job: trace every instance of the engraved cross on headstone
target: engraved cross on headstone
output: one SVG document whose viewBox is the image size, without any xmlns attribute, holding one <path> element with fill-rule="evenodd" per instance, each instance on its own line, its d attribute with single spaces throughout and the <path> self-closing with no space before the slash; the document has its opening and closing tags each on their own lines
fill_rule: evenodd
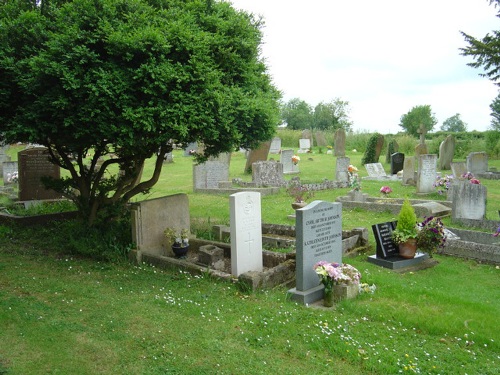
<svg viewBox="0 0 500 375">
<path fill-rule="evenodd" d="M 251 234 L 252 233 L 248 232 L 248 240 L 244 240 L 245 244 L 248 244 L 249 255 L 250 254 L 252 253 L 252 243 L 255 241 L 251 238 Z"/>
</svg>

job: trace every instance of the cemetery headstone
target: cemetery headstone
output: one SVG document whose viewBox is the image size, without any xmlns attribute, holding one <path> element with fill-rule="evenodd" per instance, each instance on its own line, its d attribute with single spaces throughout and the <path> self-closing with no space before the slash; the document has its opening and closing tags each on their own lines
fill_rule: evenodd
<svg viewBox="0 0 500 375">
<path fill-rule="evenodd" d="M 306 207 L 296 210 L 296 287 L 288 292 L 294 300 L 307 304 L 317 301 L 323 297 L 323 285 L 320 285 L 317 274 L 314 272 L 313 267 L 318 261 L 323 261 L 342 263 L 342 207 L 341 203 L 337 202 L 314 201 Z"/>
<path fill-rule="evenodd" d="M 481 184 L 472 184 L 468 181 L 462 181 L 453 185 L 452 194 L 453 195 L 452 202 L 452 219 L 462 219 L 485 220 L 486 208 L 487 188 Z"/>
<path fill-rule="evenodd" d="M 396 174 L 404 169 L 404 165 L 405 155 L 404 153 L 396 152 L 391 155 L 390 163 L 391 167 L 390 173 L 393 175 Z"/>
<path fill-rule="evenodd" d="M 455 148 L 455 137 L 452 135 L 448 135 L 445 140 L 441 142 L 439 149 L 439 153 L 438 168 L 441 170 L 449 170 L 451 167 L 451 163 L 453 159 Z"/>
<path fill-rule="evenodd" d="M 252 169 L 252 181 L 258 187 L 262 186 L 271 187 L 281 187 L 284 183 L 283 168 L 283 164 L 273 161 L 261 161 L 253 164 Z"/>
<path fill-rule="evenodd" d="M 349 182 L 348 167 L 350 163 L 350 158 L 348 157 L 337 157 L 336 160 L 336 170 L 335 175 L 336 181 L 341 182 Z"/>
<path fill-rule="evenodd" d="M 316 131 L 315 133 L 316 145 L 319 147 L 326 147 L 328 144 L 324 133 L 320 131 Z"/>
<path fill-rule="evenodd" d="M 471 152 L 466 158 L 466 164 L 468 172 L 470 172 L 475 175 L 480 173 L 484 173 L 488 171 L 488 156 L 486 152 Z"/>
<path fill-rule="evenodd" d="M 195 153 L 198 152 L 198 146 L 197 142 L 191 142 L 193 143 L 189 143 L 187 147 L 184 150 L 184 156 L 191 156 Z"/>
<path fill-rule="evenodd" d="M 164 162 L 167 163 L 173 163 L 173 154 L 174 153 L 170 152 L 165 155 L 165 159 Z"/>
<path fill-rule="evenodd" d="M 296 152 L 301 153 L 307 153 L 311 147 L 311 143 L 309 138 L 305 138 L 303 139 L 299 139 L 299 150 Z"/>
<path fill-rule="evenodd" d="M 312 132 L 308 129 L 306 129 L 302 131 L 300 139 L 309 139 L 309 148 L 312 147 L 313 143 L 313 137 Z"/>
<path fill-rule="evenodd" d="M 43 147 L 34 147 L 18 152 L 19 186 L 19 200 L 41 200 L 58 199 L 63 196 L 53 190 L 46 189 L 41 180 L 42 177 L 51 177 L 55 179 L 60 179 L 60 168 L 49 161 L 49 154 L 47 149 Z"/>
<path fill-rule="evenodd" d="M 414 185 L 416 184 L 415 167 L 415 157 L 411 156 L 413 157 L 406 157 L 404 161 L 403 171 L 402 182 L 403 185 Z"/>
<path fill-rule="evenodd" d="M 18 183 L 12 180 L 12 176 L 16 173 L 18 174 L 18 162 L 16 161 L 10 161 L 8 162 L 4 162 L 3 165 L 3 179 L 4 185 L 11 185 L 16 183 Z"/>
<path fill-rule="evenodd" d="M 379 158 L 381 154 L 384 143 L 384 136 L 381 134 L 379 134 L 377 138 L 377 141 L 375 149 L 375 156 L 374 160 L 378 162 Z"/>
<path fill-rule="evenodd" d="M 199 164 L 193 166 L 193 183 L 194 189 L 209 189 L 218 188 L 220 181 L 228 181 L 229 177 L 230 153 L 221 154 L 217 157 L 213 157 L 203 163 Z"/>
<path fill-rule="evenodd" d="M 454 178 L 460 178 L 463 174 L 467 173 L 467 169 L 466 164 L 465 162 L 451 162 L 450 165 Z"/>
<path fill-rule="evenodd" d="M 286 174 L 292 174 L 299 173 L 299 164 L 294 164 L 291 158 L 295 155 L 294 150 L 288 149 L 284 150 L 282 150 L 280 157 L 280 161 L 283 166 L 283 173 Z"/>
<path fill-rule="evenodd" d="M 7 152 L 8 146 L 1 146 L 0 144 L 0 175 L 3 175 L 3 163 L 12 161 L 11 160 L 11 157 L 5 153 Z"/>
<path fill-rule="evenodd" d="M 376 224 L 372 225 L 372 228 L 376 242 L 376 257 L 378 258 L 387 259 L 393 257 L 398 256 L 399 252 L 398 248 L 392 239 L 392 233 L 396 226 L 396 222 L 384 222 L 386 223 Z"/>
<path fill-rule="evenodd" d="M 260 193 L 256 192 L 246 191 L 230 195 L 230 224 L 231 246 L 231 271 L 232 275 L 236 276 L 249 271 L 259 271 L 263 271 L 262 247 L 261 201 Z"/>
<path fill-rule="evenodd" d="M 399 152 L 399 145 L 395 139 L 391 139 L 387 146 L 386 157 L 386 163 L 390 164 L 391 156 L 394 153 Z"/>
<path fill-rule="evenodd" d="M 139 253 L 146 253 L 156 255 L 167 255 L 171 253 L 166 248 L 166 240 L 163 233 L 166 228 L 173 228 L 177 231 L 183 229 L 187 229 L 190 233 L 190 221 L 188 196 L 185 194 L 176 194 L 174 195 L 142 201 L 132 204 L 131 216 L 132 220 L 132 239 L 136 246 Z"/>
<path fill-rule="evenodd" d="M 420 142 L 415 148 L 415 155 L 417 158 L 421 155 L 427 154 L 428 153 L 427 149 L 427 145 L 425 143 L 425 135 L 427 132 L 427 130 L 423 124 L 422 123 L 417 131 L 419 133 L 420 137 Z"/>
<path fill-rule="evenodd" d="M 417 186 L 416 190 L 417 194 L 425 194 L 430 193 L 436 191 L 433 185 L 436 180 L 437 174 L 437 155 L 433 154 L 425 154 L 419 156 L 419 159 L 417 175 Z"/>
<path fill-rule="evenodd" d="M 345 155 L 345 149 L 346 133 L 344 129 L 345 128 L 340 128 L 336 130 L 334 137 L 334 155 L 338 157 L 344 157 Z"/>
<path fill-rule="evenodd" d="M 270 152 L 272 154 L 279 154 L 281 150 L 281 138 L 277 137 L 274 137 L 271 142 L 270 149 L 269 153 Z"/>
<path fill-rule="evenodd" d="M 381 177 L 386 177 L 387 175 L 381 163 L 369 163 L 364 165 L 364 166 L 368 173 L 368 177 L 378 178 Z"/>
<path fill-rule="evenodd" d="M 246 162 L 244 172 L 247 173 L 251 173 L 251 169 L 253 164 L 259 161 L 267 161 L 271 145 L 271 141 L 267 141 L 260 144 L 260 145 L 257 149 L 253 149 L 249 151 Z"/>
</svg>

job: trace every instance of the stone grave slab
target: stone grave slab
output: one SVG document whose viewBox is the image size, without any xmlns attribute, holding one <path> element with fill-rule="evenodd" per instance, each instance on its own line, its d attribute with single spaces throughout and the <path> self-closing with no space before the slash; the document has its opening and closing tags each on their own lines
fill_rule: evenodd
<svg viewBox="0 0 500 375">
<path fill-rule="evenodd" d="M 244 172 L 247 173 L 251 173 L 251 169 L 253 164 L 259 161 L 267 161 L 268 158 L 271 145 L 271 141 L 267 141 L 269 142 L 264 142 L 260 144 L 260 145 L 257 149 L 253 149 L 249 151 L 246 162 Z"/>
<path fill-rule="evenodd" d="M 433 185 L 436 180 L 437 174 L 437 155 L 433 154 L 425 154 L 419 156 L 419 159 L 417 175 L 417 188 L 416 190 L 417 194 L 424 194 L 431 193 L 435 191 L 435 187 Z"/>
<path fill-rule="evenodd" d="M 307 153 L 311 147 L 311 142 L 309 138 L 302 138 L 304 139 L 299 139 L 299 150 L 296 152 L 301 153 Z"/>
<path fill-rule="evenodd" d="M 387 175 L 381 163 L 369 163 L 364 165 L 369 177 L 375 178 L 386 177 Z"/>
<path fill-rule="evenodd" d="M 336 130 L 334 137 L 334 156 L 340 157 L 344 157 L 345 155 L 345 148 L 346 134 L 345 129 L 341 128 L 340 128 Z"/>
<path fill-rule="evenodd" d="M 439 149 L 438 169 L 443 170 L 448 170 L 451 168 L 450 164 L 453 159 L 455 148 L 455 137 L 452 135 L 448 135 L 445 140 L 441 142 Z"/>
<path fill-rule="evenodd" d="M 403 185 L 415 185 L 416 183 L 415 168 L 415 157 L 411 156 L 413 157 L 406 157 L 404 161 L 403 173 L 402 182 Z"/>
<path fill-rule="evenodd" d="M 252 181 L 256 186 L 261 187 L 279 187 L 284 184 L 283 165 L 284 164 L 273 161 L 261 161 L 253 164 L 252 169 Z"/>
<path fill-rule="evenodd" d="M 472 184 L 468 181 L 463 181 L 453 185 L 452 194 L 452 219 L 463 219 L 484 220 L 486 215 L 486 209 L 487 187 L 481 184 Z"/>
<path fill-rule="evenodd" d="M 229 169 L 231 153 L 222 154 L 217 157 L 212 157 L 204 163 L 193 165 L 193 186 L 195 191 L 198 189 L 211 189 L 218 188 L 220 181 L 229 181 Z"/>
<path fill-rule="evenodd" d="M 271 142 L 270 149 L 269 153 L 274 154 L 279 154 L 281 150 L 281 138 L 277 137 L 274 137 Z"/>
<path fill-rule="evenodd" d="M 472 152 L 466 157 L 466 161 L 467 171 L 475 175 L 480 173 L 484 173 L 488 171 L 488 156 L 486 152 Z"/>
<path fill-rule="evenodd" d="M 440 203 L 435 201 L 428 201 L 430 202 L 420 203 L 414 204 L 414 207 L 422 207 L 426 209 L 429 213 L 431 216 L 442 217 L 451 215 L 452 208 L 451 210 L 451 208 Z"/>
<path fill-rule="evenodd" d="M 320 131 L 316 131 L 315 134 L 316 145 L 319 147 L 326 147 L 328 144 L 324 133 Z"/>
<path fill-rule="evenodd" d="M 292 299 L 304 304 L 309 304 L 323 298 L 323 291 L 324 287 L 320 284 L 319 279 L 313 268 L 316 263 L 323 260 L 330 262 L 342 263 L 342 205 L 338 202 L 335 203 L 316 200 L 303 208 L 296 210 L 296 287 L 288 291 Z"/>
<path fill-rule="evenodd" d="M 44 147 L 34 147 L 18 152 L 19 186 L 19 200 L 25 201 L 28 200 L 42 200 L 59 199 L 63 196 L 53 190 L 47 190 L 41 181 L 41 177 L 51 177 L 56 179 L 60 179 L 60 169 L 57 165 L 50 163 L 48 150 Z"/>
<path fill-rule="evenodd" d="M 396 152 L 391 155 L 390 160 L 390 169 L 391 167 L 390 174 L 394 175 L 403 170 L 404 166 L 405 155 L 404 153 Z"/>
<path fill-rule="evenodd" d="M 348 167 L 350 163 L 350 158 L 348 157 L 337 157 L 336 160 L 336 168 L 335 177 L 336 181 L 341 182 L 349 182 Z"/>
<path fill-rule="evenodd" d="M 280 157 L 280 161 L 283 166 L 283 173 L 286 174 L 295 174 L 300 172 L 299 168 L 299 164 L 294 164 L 292 160 L 292 158 L 295 154 L 294 150 L 290 149 L 284 149 L 286 150 L 282 150 Z"/>
<path fill-rule="evenodd" d="M 257 192 L 246 191 L 230 195 L 230 222 L 231 244 L 231 271 L 232 275 L 236 276 L 249 271 L 254 271 L 261 272 L 263 269 L 262 246 L 261 200 L 261 195 Z"/>
<path fill-rule="evenodd" d="M 467 167 L 465 162 L 451 162 L 450 165 L 454 178 L 460 178 L 463 174 L 467 173 Z"/>
</svg>

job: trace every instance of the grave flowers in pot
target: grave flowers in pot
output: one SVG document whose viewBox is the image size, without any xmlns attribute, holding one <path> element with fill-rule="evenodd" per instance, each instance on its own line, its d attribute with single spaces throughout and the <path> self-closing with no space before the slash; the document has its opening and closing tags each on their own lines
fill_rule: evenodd
<svg viewBox="0 0 500 375">
<path fill-rule="evenodd" d="M 417 248 L 417 234 L 418 236 L 417 221 L 415 211 L 408 199 L 405 199 L 398 215 L 396 228 L 392 233 L 392 238 L 395 244 L 399 246 L 399 255 L 404 258 L 409 259 L 414 258 Z"/>
<path fill-rule="evenodd" d="M 172 250 L 177 258 L 185 258 L 189 248 L 189 234 L 188 230 L 184 228 L 180 230 L 177 230 L 173 228 L 165 228 L 164 234 L 167 239 L 171 245 Z"/>
<path fill-rule="evenodd" d="M 324 298 L 323 302 L 324 306 L 329 307 L 333 306 L 333 302 L 346 298 L 354 298 L 359 292 L 359 281 L 361 277 L 361 273 L 353 266 L 345 263 L 342 264 L 334 262 L 321 261 L 316 263 L 313 268 L 320 278 L 320 282 L 324 285 Z"/>
<path fill-rule="evenodd" d="M 301 184 L 299 179 L 292 179 L 287 189 L 287 194 L 293 198 L 292 207 L 294 209 L 298 209 L 306 206 L 307 204 L 306 200 L 311 198 L 314 196 L 314 192 L 310 190 L 307 186 Z"/>
</svg>

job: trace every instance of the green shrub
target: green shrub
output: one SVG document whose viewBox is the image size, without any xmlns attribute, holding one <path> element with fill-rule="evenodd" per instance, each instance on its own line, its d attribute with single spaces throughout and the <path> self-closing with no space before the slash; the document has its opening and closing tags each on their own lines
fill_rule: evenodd
<svg viewBox="0 0 500 375">
<path fill-rule="evenodd" d="M 370 163 L 374 163 L 378 162 L 378 158 L 376 156 L 376 148 L 378 140 L 381 135 L 380 133 L 374 133 L 370 138 L 363 157 L 361 162 L 363 166 L 364 165 Z"/>
<path fill-rule="evenodd" d="M 491 131 L 485 131 L 485 150 L 488 154 L 488 155 L 492 157 L 497 158 L 500 156 L 500 131 L 489 130 Z"/>
<path fill-rule="evenodd" d="M 390 163 L 391 157 L 391 155 L 399 150 L 399 146 L 397 142 L 393 137 L 388 143 L 387 145 L 386 156 L 386 163 Z"/>
</svg>

